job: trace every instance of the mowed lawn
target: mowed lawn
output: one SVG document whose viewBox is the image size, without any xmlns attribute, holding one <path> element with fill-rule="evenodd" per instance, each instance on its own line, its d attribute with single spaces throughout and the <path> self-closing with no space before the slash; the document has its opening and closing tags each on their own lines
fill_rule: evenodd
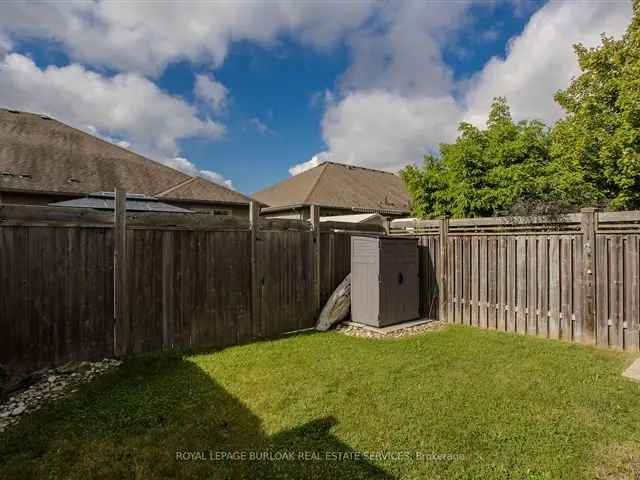
<svg viewBox="0 0 640 480">
<path fill-rule="evenodd" d="M 377 340 L 348 337 L 335 332 L 308 334 L 189 356 L 158 356 L 128 361 L 120 370 L 26 420 L 0 437 L 0 478 L 145 479 L 168 478 L 410 478 L 414 479 L 493 478 L 525 479 L 628 478 L 640 470 L 640 385 L 623 379 L 619 374 L 635 358 L 628 354 L 466 327 L 452 327 L 405 339 Z"/>
</svg>

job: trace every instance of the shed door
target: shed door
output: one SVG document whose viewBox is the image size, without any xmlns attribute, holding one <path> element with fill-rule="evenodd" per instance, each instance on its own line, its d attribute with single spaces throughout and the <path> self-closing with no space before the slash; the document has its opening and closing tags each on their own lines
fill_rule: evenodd
<svg viewBox="0 0 640 480">
<path fill-rule="evenodd" d="M 381 266 L 380 293 L 381 297 L 380 308 L 380 325 L 383 326 L 416 319 L 419 317 L 419 292 L 418 269 L 418 251 L 416 242 L 409 240 L 401 240 L 385 239 L 381 244 L 380 260 Z"/>
</svg>

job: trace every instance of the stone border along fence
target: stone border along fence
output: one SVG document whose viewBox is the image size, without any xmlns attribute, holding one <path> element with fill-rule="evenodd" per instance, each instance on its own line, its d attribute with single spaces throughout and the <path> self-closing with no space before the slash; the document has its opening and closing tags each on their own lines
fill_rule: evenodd
<svg viewBox="0 0 640 480">
<path fill-rule="evenodd" d="M 417 235 L 423 248 L 429 251 L 429 262 L 425 264 L 427 274 L 437 276 L 439 317 L 449 322 L 634 351 L 639 351 L 640 289 L 640 211 L 614 212 L 599 212 L 594 209 L 583 209 L 581 213 L 565 215 L 553 220 L 532 217 L 508 218 L 449 219 L 418 221 L 392 221 L 390 231 L 394 235 Z"/>
<path fill-rule="evenodd" d="M 26 371 L 63 364 L 72 360 L 93 360 L 108 357 L 205 347 L 224 347 L 313 327 L 321 306 L 346 274 L 344 260 L 350 254 L 343 249 L 352 233 L 379 235 L 383 230 L 380 226 L 319 222 L 319 209 L 311 207 L 313 221 L 258 218 L 258 205 L 252 204 L 248 219 L 197 214 L 125 211 L 125 193 L 117 191 L 115 212 L 63 207 L 0 205 L 0 365 L 10 371 Z"/>
</svg>

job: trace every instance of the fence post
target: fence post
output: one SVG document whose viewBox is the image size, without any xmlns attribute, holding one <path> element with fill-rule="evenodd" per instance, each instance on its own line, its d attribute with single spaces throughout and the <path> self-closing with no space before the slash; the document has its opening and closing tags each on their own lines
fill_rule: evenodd
<svg viewBox="0 0 640 480">
<path fill-rule="evenodd" d="M 320 246 L 320 208 L 316 205 L 310 205 L 310 218 L 313 230 L 312 235 L 313 241 L 312 245 L 313 251 L 313 280 L 312 284 L 313 310 L 316 317 L 319 315 L 321 306 L 320 303 Z"/>
<path fill-rule="evenodd" d="M 595 337 L 594 333 L 596 304 L 595 287 L 595 260 L 594 256 L 595 248 L 597 224 L 597 209 L 593 208 L 585 208 L 581 210 L 581 228 L 583 243 L 583 256 L 582 260 L 583 268 L 582 274 L 583 294 L 583 323 L 582 342 L 590 344 L 595 344 Z"/>
<path fill-rule="evenodd" d="M 126 192 L 121 189 L 115 189 L 115 196 L 114 221 L 114 354 L 118 356 L 126 355 L 128 352 L 130 329 L 128 311 L 128 294 L 126 268 Z"/>
<path fill-rule="evenodd" d="M 448 313 L 448 293 L 447 289 L 448 269 L 448 236 L 449 220 L 447 216 L 442 216 L 439 220 L 439 236 L 440 240 L 439 259 L 440 266 L 438 284 L 439 282 L 439 321 L 449 322 Z"/>
<path fill-rule="evenodd" d="M 263 337 L 264 333 L 260 319 L 259 305 L 258 284 L 257 253 L 257 242 L 258 226 L 260 210 L 258 203 L 252 200 L 250 203 L 250 234 L 251 264 L 251 307 L 252 329 L 252 335 L 259 338 Z"/>
</svg>

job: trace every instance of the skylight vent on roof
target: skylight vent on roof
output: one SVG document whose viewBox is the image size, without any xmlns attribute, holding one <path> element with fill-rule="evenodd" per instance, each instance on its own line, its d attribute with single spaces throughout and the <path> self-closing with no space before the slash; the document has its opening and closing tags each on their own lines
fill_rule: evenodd
<svg viewBox="0 0 640 480">
<path fill-rule="evenodd" d="M 20 174 L 20 177 L 26 179 L 32 179 L 32 176 L 28 174 Z"/>
<path fill-rule="evenodd" d="M 66 181 L 69 183 L 80 183 L 80 179 L 70 178 Z"/>
<path fill-rule="evenodd" d="M 41 115 L 40 118 L 44 120 L 51 120 L 52 118 L 46 115 Z"/>
</svg>

